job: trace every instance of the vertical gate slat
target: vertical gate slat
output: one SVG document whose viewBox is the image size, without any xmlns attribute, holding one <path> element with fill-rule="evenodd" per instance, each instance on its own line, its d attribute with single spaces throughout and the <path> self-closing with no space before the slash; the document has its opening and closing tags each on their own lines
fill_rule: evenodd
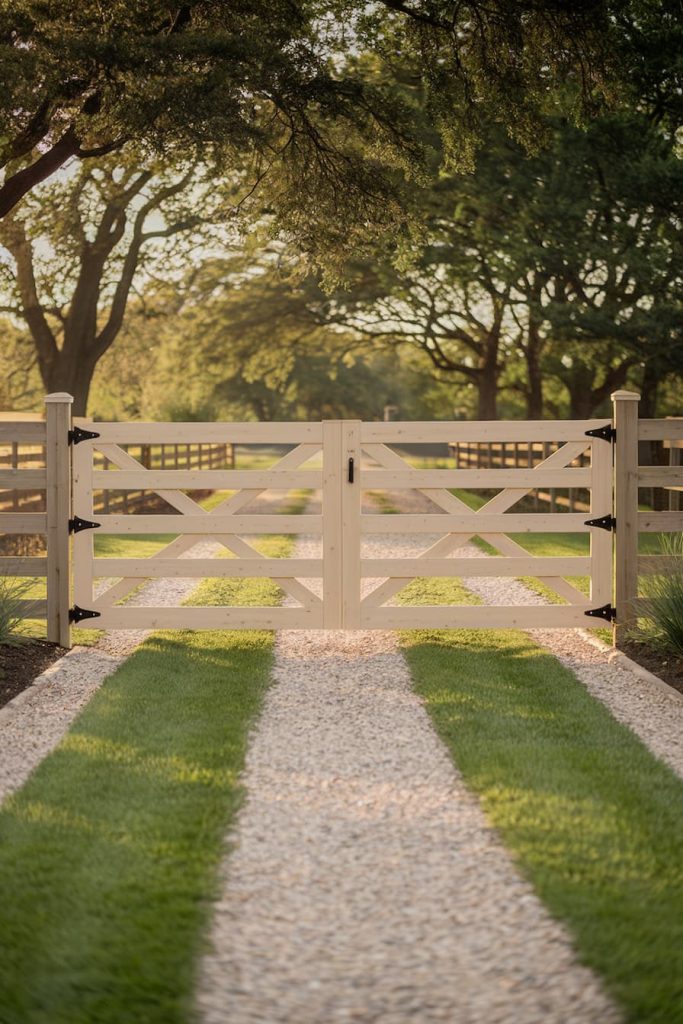
<svg viewBox="0 0 683 1024">
<path fill-rule="evenodd" d="M 342 477 L 342 579 L 343 583 L 342 604 L 342 624 L 344 629 L 360 629 L 361 559 L 361 468 L 360 421 L 344 421 L 342 429 L 343 470 L 347 470 Z M 353 459 L 353 482 L 349 482 L 348 471 L 349 459 Z"/>
<path fill-rule="evenodd" d="M 342 547 L 342 421 L 323 421 L 323 488 L 322 499 L 323 521 L 323 629 L 337 629 L 342 627 L 342 574 L 343 570 Z"/>
<path fill-rule="evenodd" d="M 93 459 L 93 447 L 90 439 L 74 445 L 72 451 L 73 480 L 72 485 L 72 506 L 74 515 L 92 522 L 94 515 L 92 481 Z M 74 604 L 86 609 L 91 609 L 94 598 L 93 574 L 94 566 L 94 538 L 92 529 L 85 529 L 73 535 L 73 555 L 74 573 L 73 588 Z"/>
<path fill-rule="evenodd" d="M 612 603 L 613 533 L 596 527 L 591 532 L 590 541 L 591 575 L 590 590 L 591 602 L 597 607 Z M 591 517 L 611 516 L 612 502 L 612 444 L 596 437 L 591 443 Z"/>
</svg>

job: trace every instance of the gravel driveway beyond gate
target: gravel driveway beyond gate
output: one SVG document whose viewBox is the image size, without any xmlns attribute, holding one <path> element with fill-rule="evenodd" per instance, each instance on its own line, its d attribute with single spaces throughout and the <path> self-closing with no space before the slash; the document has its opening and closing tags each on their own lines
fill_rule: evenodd
<svg viewBox="0 0 683 1024">
<path fill-rule="evenodd" d="M 248 794 L 224 865 L 223 892 L 215 908 L 210 953 L 204 960 L 198 1001 L 204 1024 L 394 1024 L 444 1022 L 463 1024 L 581 1024 L 609 1024 L 620 1019 L 592 974 L 574 960 L 568 935 L 546 912 L 487 823 L 476 799 L 467 791 L 412 688 L 407 666 L 392 634 L 380 632 L 285 632 L 277 638 L 275 680 L 250 744 L 244 780 Z M 404 555 L 397 538 L 377 538 L 373 556 Z M 303 538 L 296 557 L 317 557 L 316 541 Z"/>
</svg>

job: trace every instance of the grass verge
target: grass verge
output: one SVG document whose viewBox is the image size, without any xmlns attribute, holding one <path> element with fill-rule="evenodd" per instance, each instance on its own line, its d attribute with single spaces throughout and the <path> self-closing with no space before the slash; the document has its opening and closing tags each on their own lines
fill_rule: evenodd
<svg viewBox="0 0 683 1024">
<path fill-rule="evenodd" d="M 195 965 L 201 947 L 225 832 L 242 798 L 239 781 L 249 728 L 258 713 L 271 672 L 273 633 L 262 631 L 168 632 L 153 635 L 105 682 L 58 747 L 0 812 L 0 1019 L 3 1024 L 119 1024 L 125 1020 L 151 1024 L 185 1024 L 190 1019 Z M 280 588 L 268 579 L 239 580 L 205 580 L 192 597 L 191 604 L 278 604 Z M 290 553 L 291 540 L 265 536 L 258 545 L 271 558 Z"/>
<path fill-rule="evenodd" d="M 627 1020 L 644 1024 L 680 1024 L 683 1020 L 683 783 L 606 710 L 555 658 L 518 632 L 417 631 L 401 633 L 401 640 L 418 692 L 423 696 L 437 730 L 452 753 L 469 787 L 479 795 L 487 814 L 549 910 L 570 927 L 581 960 L 595 969 L 624 1010 Z"/>
</svg>

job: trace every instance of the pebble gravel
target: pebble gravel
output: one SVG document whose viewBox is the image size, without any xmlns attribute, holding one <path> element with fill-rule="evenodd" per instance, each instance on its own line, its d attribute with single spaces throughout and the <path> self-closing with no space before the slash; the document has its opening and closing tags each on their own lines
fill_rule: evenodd
<svg viewBox="0 0 683 1024">
<path fill-rule="evenodd" d="M 198 1001 L 202 1024 L 431 1024 L 436 1021 L 463 1024 L 610 1024 L 621 1019 L 590 971 L 576 963 L 568 933 L 549 916 L 489 825 L 476 799 L 468 792 L 412 687 L 408 669 L 392 633 L 383 632 L 282 631 L 277 636 L 274 681 L 250 744 L 244 778 L 248 798 L 227 841 L 220 897 L 215 906 L 209 951 L 202 964 Z M 372 538 L 377 555 L 404 554 L 401 538 Z M 316 542 L 302 538 L 296 556 L 317 557 Z"/>
</svg>

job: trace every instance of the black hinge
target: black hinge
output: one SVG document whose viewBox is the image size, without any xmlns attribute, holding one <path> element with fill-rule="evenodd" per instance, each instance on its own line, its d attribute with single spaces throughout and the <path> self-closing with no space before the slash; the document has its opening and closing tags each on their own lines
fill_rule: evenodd
<svg viewBox="0 0 683 1024">
<path fill-rule="evenodd" d="M 76 426 L 68 431 L 68 439 L 69 443 L 74 445 L 86 440 L 94 439 L 100 437 L 99 433 L 81 428 L 80 426 Z"/>
<path fill-rule="evenodd" d="M 587 616 L 598 618 L 611 622 L 615 620 L 616 616 L 616 609 L 610 604 L 606 604 L 598 608 L 588 610 L 583 613 Z"/>
<path fill-rule="evenodd" d="M 584 522 L 584 525 L 600 528 L 609 531 L 614 531 L 616 528 L 616 518 L 613 516 L 608 514 L 601 517 L 590 519 Z"/>
<path fill-rule="evenodd" d="M 68 521 L 69 527 L 69 533 L 77 533 L 83 530 L 97 528 L 102 525 L 99 523 L 85 520 L 77 516 L 75 516 Z"/>
<path fill-rule="evenodd" d="M 585 431 L 586 436 L 597 438 L 612 442 L 616 439 L 616 429 L 609 423 L 604 426 Z"/>
<path fill-rule="evenodd" d="M 78 605 L 74 605 L 74 607 L 69 610 L 69 621 L 73 623 L 77 623 L 84 620 L 93 618 L 100 617 L 101 613 L 93 610 L 81 609 Z"/>
</svg>

